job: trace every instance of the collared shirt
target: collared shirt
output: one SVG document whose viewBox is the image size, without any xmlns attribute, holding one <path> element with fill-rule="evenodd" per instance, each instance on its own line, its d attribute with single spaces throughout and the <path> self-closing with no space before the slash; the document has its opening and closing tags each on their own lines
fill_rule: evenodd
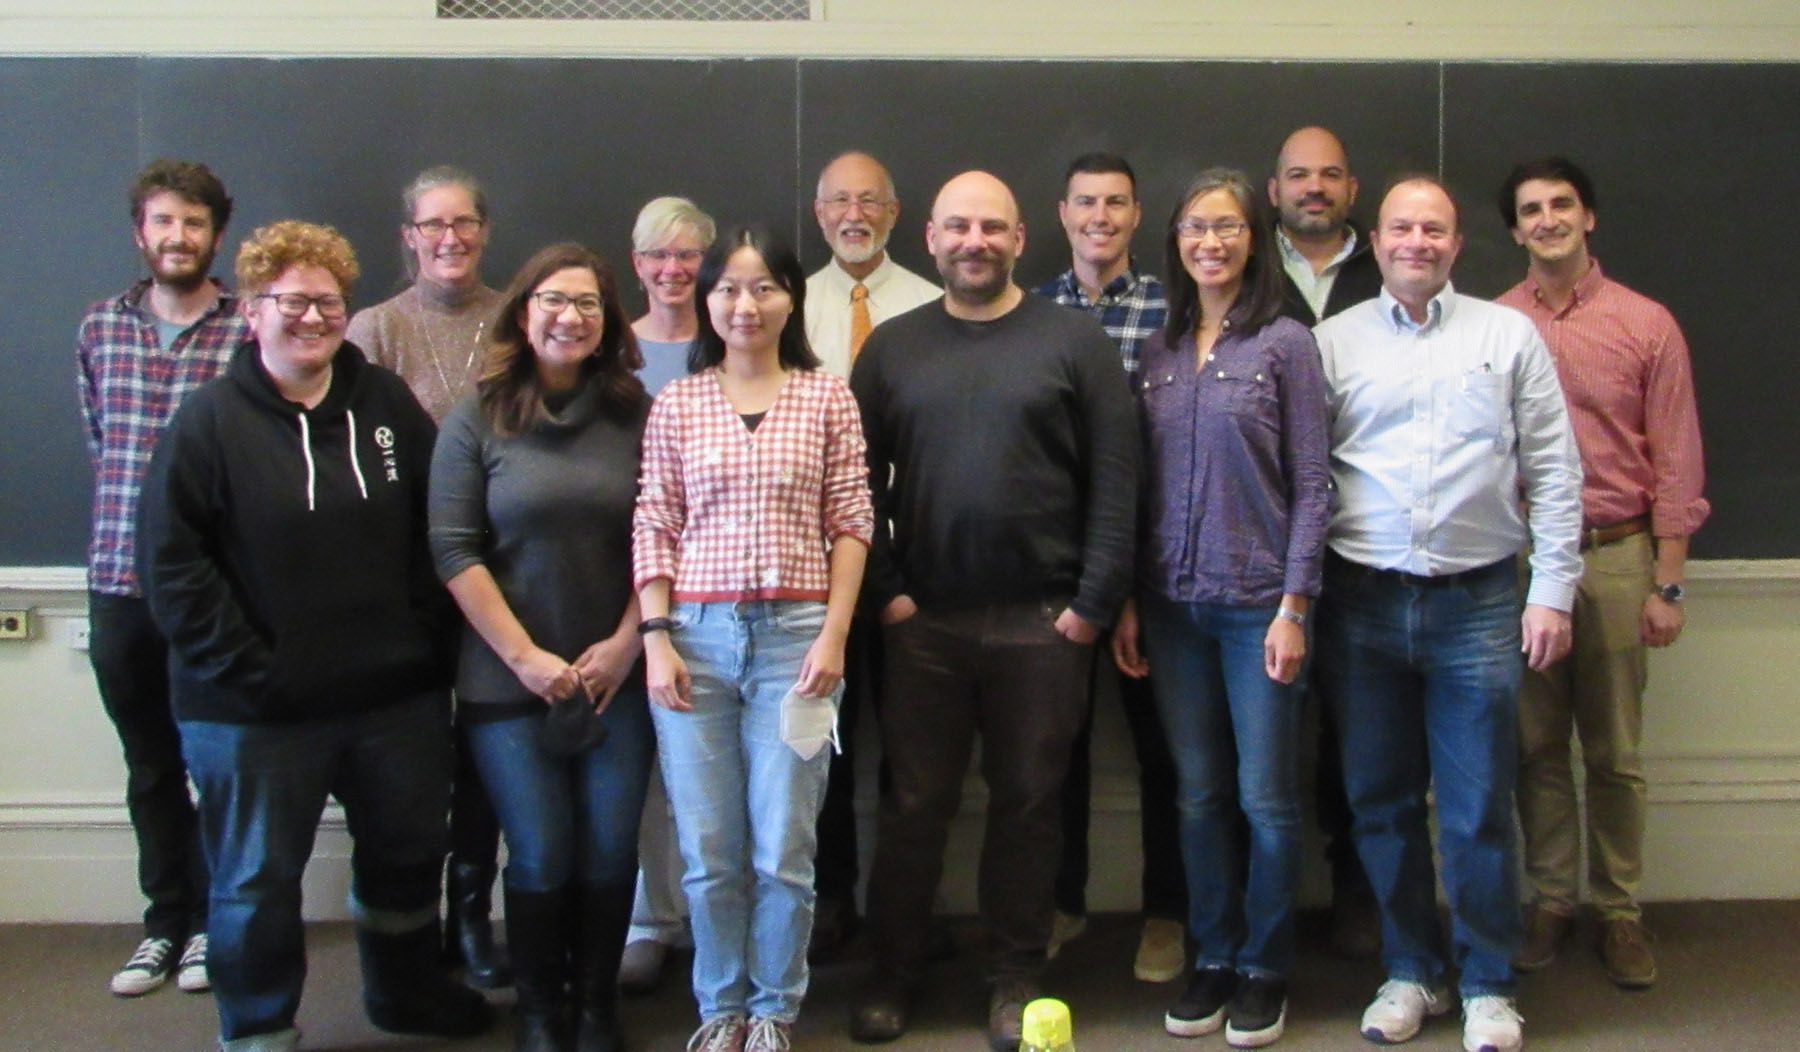
<svg viewBox="0 0 1800 1052">
<path fill-rule="evenodd" d="M 805 314 L 806 335 L 813 351 L 821 360 L 823 368 L 834 375 L 847 379 L 852 365 L 850 352 L 852 291 L 857 282 L 835 259 L 807 279 Z M 869 291 L 867 301 L 872 325 L 879 325 L 890 318 L 942 297 L 942 290 L 932 283 L 895 263 L 889 254 L 862 282 Z"/>
<path fill-rule="evenodd" d="M 80 322 L 77 335 L 77 382 L 87 444 L 95 480 L 88 564 L 88 587 L 103 594 L 141 595 L 136 567 L 136 522 L 143 481 L 155 445 L 183 397 L 221 372 L 236 347 L 250 337 L 236 298 L 221 285 L 214 305 L 167 348 L 158 336 L 158 319 L 143 301 L 151 283 L 146 278 L 119 296 L 93 303 Z"/>
<path fill-rule="evenodd" d="M 1118 348 L 1128 380 L 1137 377 L 1142 346 L 1152 334 L 1163 328 L 1169 306 L 1162 283 L 1154 276 L 1138 273 L 1133 265 L 1107 284 L 1096 300 L 1090 301 L 1072 269 L 1039 287 L 1036 292 L 1060 304 L 1084 311 L 1097 317 Z"/>
<path fill-rule="evenodd" d="M 1571 301 L 1559 312 L 1547 304 L 1530 276 L 1496 301 L 1523 311 L 1537 326 L 1555 360 L 1582 458 L 1584 525 L 1589 528 L 1610 526 L 1648 515 L 1655 537 L 1684 538 L 1696 531 L 1709 515 L 1710 505 L 1702 496 L 1704 477 L 1701 438 L 1688 348 L 1674 318 L 1663 306 L 1603 276 L 1597 261 L 1577 283 Z"/>
<path fill-rule="evenodd" d="M 1316 343 L 1306 327 L 1289 318 L 1279 318 L 1247 336 L 1232 331 L 1230 320 L 1201 363 L 1191 334 L 1170 350 L 1159 331 L 1145 344 L 1140 396 L 1146 467 L 1138 579 L 1140 586 L 1175 601 L 1272 606 L 1283 594 L 1318 595 L 1330 500 L 1329 427 L 1326 390 Z"/>
<path fill-rule="evenodd" d="M 1529 542 L 1532 546 L 1529 602 L 1568 611 L 1583 567 L 1579 555 L 1581 465 L 1553 360 L 1530 320 L 1515 310 L 1456 293 L 1448 284 L 1430 302 L 1425 323 L 1416 325 L 1389 292 L 1324 321 L 1315 330 L 1331 395 L 1333 476 L 1339 496 L 1327 542 L 1339 555 L 1363 565 L 1434 576 L 1474 569 L 1513 556 Z"/>
<path fill-rule="evenodd" d="M 661 577 L 672 580 L 672 598 L 689 601 L 738 601 L 756 599 L 827 599 L 829 590 L 828 548 L 844 534 L 869 544 L 875 525 L 867 478 L 866 448 L 856 402 L 844 380 L 821 370 L 792 370 L 772 406 L 753 432 L 725 397 L 716 368 L 672 381 L 654 401 L 644 437 L 641 487 L 633 522 L 634 586 Z"/>
<path fill-rule="evenodd" d="M 1276 239 L 1284 271 L 1309 305 L 1315 317 L 1322 317 L 1335 280 L 1344 264 L 1354 253 L 1358 245 L 1357 233 L 1353 227 L 1345 226 L 1345 242 L 1324 269 L 1315 272 L 1312 263 L 1296 247 L 1283 227 L 1276 225 Z"/>
</svg>

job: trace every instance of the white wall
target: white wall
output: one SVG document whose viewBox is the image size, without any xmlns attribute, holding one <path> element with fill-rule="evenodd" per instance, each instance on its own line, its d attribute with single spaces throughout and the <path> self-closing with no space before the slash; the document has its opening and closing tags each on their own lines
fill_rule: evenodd
<svg viewBox="0 0 1800 1052">
<path fill-rule="evenodd" d="M 813 0 L 814 22 L 770 25 L 532 21 L 437 21 L 431 0 L 0 0 L 0 54 L 646 56 L 732 57 L 785 54 L 826 58 L 1417 59 L 1800 61 L 1800 7 L 1789 0 L 1726 0 L 1708 5 L 1662 0 L 1612 0 L 1577 6 L 1562 0 L 1398 0 L 1374 6 L 1331 1 L 1088 0 Z M 1652 763 L 1648 893 L 1651 898 L 1800 897 L 1800 721 L 1793 720 L 1800 684 L 1800 561 L 1695 565 L 1688 634 L 1676 649 L 1653 657 L 1646 735 Z M 0 568 L 0 608 L 32 607 L 39 624 L 30 642 L 0 642 L 0 766 L 0 920 L 124 920 L 138 915 L 132 843 L 121 800 L 123 776 L 116 740 L 101 711 L 84 656 L 61 643 L 66 625 L 85 616 L 80 570 Z M 1109 708 L 1101 716 L 1096 768 L 1094 858 L 1135 859 L 1135 788 L 1121 719 Z M 340 916 L 346 852 L 341 823 L 328 819 L 311 876 L 309 911 Z M 973 844 L 982 797 L 972 790 L 956 837 L 946 894 L 954 909 L 972 906 Z M 1128 862 L 1094 875 L 1094 908 L 1130 908 L 1136 877 Z"/>
</svg>

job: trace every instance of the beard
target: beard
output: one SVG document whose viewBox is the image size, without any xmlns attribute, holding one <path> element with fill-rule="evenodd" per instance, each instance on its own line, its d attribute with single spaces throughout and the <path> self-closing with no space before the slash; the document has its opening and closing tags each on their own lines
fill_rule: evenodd
<svg viewBox="0 0 1800 1052">
<path fill-rule="evenodd" d="M 190 263 L 170 263 L 165 261 L 164 252 L 174 246 L 165 243 L 159 246 L 142 248 L 142 255 L 156 283 L 183 292 L 191 292 L 206 282 L 215 256 L 210 246 L 203 246 L 195 252 Z"/>
<path fill-rule="evenodd" d="M 1315 214 L 1304 211 L 1302 206 L 1309 202 L 1303 199 L 1291 206 L 1285 206 L 1280 209 L 1281 225 L 1290 231 L 1306 235 L 1322 235 L 1336 232 L 1344 227 L 1349 209 L 1328 204 L 1328 210 L 1322 213 Z"/>
<path fill-rule="evenodd" d="M 1011 283 L 1011 271 L 998 256 L 991 253 L 977 251 L 961 253 L 950 257 L 940 264 L 939 270 L 947 291 L 960 300 L 972 303 L 989 303 L 999 298 Z M 985 277 L 968 277 L 956 264 L 979 259 L 990 264 Z"/>
<path fill-rule="evenodd" d="M 873 259 L 884 250 L 888 240 L 888 234 L 877 233 L 872 227 L 863 226 L 869 236 L 863 244 L 846 243 L 841 236 L 835 234 L 831 240 L 831 248 L 838 259 L 851 264 L 861 264 Z"/>
</svg>

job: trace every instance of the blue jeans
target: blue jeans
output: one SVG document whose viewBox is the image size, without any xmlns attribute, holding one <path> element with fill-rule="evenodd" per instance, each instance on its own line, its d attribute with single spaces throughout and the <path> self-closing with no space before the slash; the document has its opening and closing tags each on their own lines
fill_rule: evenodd
<svg viewBox="0 0 1800 1052">
<path fill-rule="evenodd" d="M 504 881 L 511 892 L 555 892 L 578 880 L 583 884 L 629 885 L 636 871 L 637 835 L 655 743 L 641 677 L 622 687 L 601 718 L 609 737 L 598 747 L 571 757 L 553 756 L 538 743 L 544 713 L 494 721 L 466 720 L 464 729 L 483 782 L 498 815 L 508 850 Z"/>
<path fill-rule="evenodd" d="M 436 922 L 452 761 L 447 695 L 435 691 L 370 711 L 291 724 L 235 724 L 186 720 L 179 724 L 186 761 L 198 788 L 202 836 L 213 873 L 208 924 L 210 973 L 226 1049 L 292 1048 L 295 1015 L 306 969 L 300 883 L 328 795 L 340 800 L 353 841 L 351 911 L 359 925 L 388 933 L 408 932 Z"/>
<path fill-rule="evenodd" d="M 1264 641 L 1275 607 L 1176 602 L 1148 594 L 1140 600 L 1145 652 L 1153 670 L 1152 684 L 1177 771 L 1177 803 L 1189 901 L 1189 929 L 1197 946 L 1197 967 L 1222 967 L 1269 978 L 1283 978 L 1292 970 L 1295 956 L 1294 914 L 1301 855 L 1301 812 L 1297 773 L 1298 736 L 1303 696 L 1299 685 L 1276 683 L 1264 670 Z M 1247 818 L 1249 831 L 1247 860 L 1241 828 Z"/>
<path fill-rule="evenodd" d="M 1519 582 L 1511 558 L 1459 577 L 1455 583 L 1411 581 L 1329 557 L 1318 619 L 1320 669 L 1315 684 L 1339 720 L 1346 791 L 1354 814 L 1353 834 L 1383 915 L 1383 955 L 1388 977 L 1435 984 L 1447 978 L 1427 817 L 1426 790 L 1434 789 L 1456 967 L 1462 996 L 1511 993 L 1515 982 L 1510 962 L 1521 941 L 1514 797 L 1517 757 L 1517 698 L 1522 676 Z"/>
<path fill-rule="evenodd" d="M 806 653 L 823 628 L 825 608 L 820 602 L 774 600 L 675 604 L 672 640 L 693 678 L 691 711 L 653 710 L 665 787 L 674 813 L 695 946 L 693 987 L 702 1020 L 735 1013 L 790 1022 L 796 1018 L 810 977 L 805 957 L 814 907 L 815 824 L 823 798 L 830 759 L 829 747 L 804 762 L 780 739 L 780 703 L 796 682 Z"/>
</svg>

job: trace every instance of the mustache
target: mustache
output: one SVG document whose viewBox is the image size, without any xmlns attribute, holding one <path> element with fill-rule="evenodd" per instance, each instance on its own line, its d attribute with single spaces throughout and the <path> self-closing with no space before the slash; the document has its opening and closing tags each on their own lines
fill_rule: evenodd
<svg viewBox="0 0 1800 1052">
<path fill-rule="evenodd" d="M 952 254 L 950 258 L 952 262 L 985 262 L 998 263 L 1000 257 L 996 252 L 986 249 L 977 248 L 964 250 Z"/>
</svg>

